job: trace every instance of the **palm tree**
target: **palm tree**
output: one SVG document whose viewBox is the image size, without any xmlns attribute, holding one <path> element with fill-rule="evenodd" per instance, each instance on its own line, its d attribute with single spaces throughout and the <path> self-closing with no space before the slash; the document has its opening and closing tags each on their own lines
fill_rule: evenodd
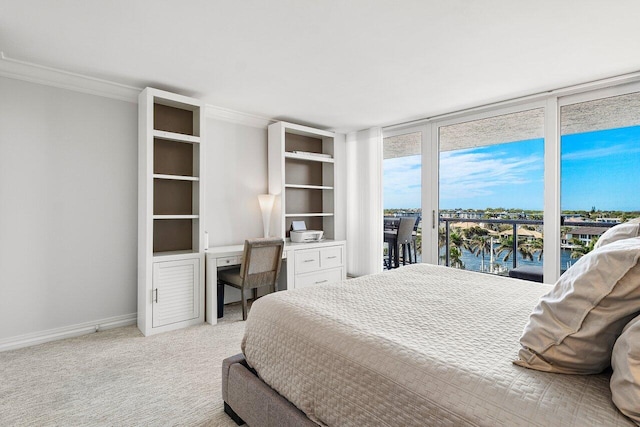
<svg viewBox="0 0 640 427">
<path fill-rule="evenodd" d="M 452 231 L 449 236 L 449 240 L 450 246 L 460 249 L 464 246 L 464 239 L 462 235 L 457 231 Z"/>
<path fill-rule="evenodd" d="M 486 235 L 478 235 L 474 236 L 471 240 L 471 246 L 472 250 L 471 252 L 477 256 L 482 255 L 481 267 L 481 271 L 484 271 L 485 254 L 490 254 L 493 249 L 492 246 L 492 241 L 490 237 Z"/>
<path fill-rule="evenodd" d="M 537 238 L 532 241 L 529 244 L 534 253 L 535 252 L 539 251 L 538 257 L 538 261 L 541 261 L 543 256 L 543 239 L 539 239 Z"/>
<path fill-rule="evenodd" d="M 463 237 L 457 230 L 454 230 L 449 232 L 449 265 L 458 268 L 464 268 L 464 265 L 461 260 L 462 250 L 465 244 Z M 446 233 L 445 228 L 441 227 L 438 234 L 438 246 L 441 248 L 446 246 Z M 444 263 L 446 259 L 446 252 L 440 256 L 441 261 Z"/>
<path fill-rule="evenodd" d="M 499 246 L 496 250 L 496 255 L 499 256 L 503 253 L 505 253 L 504 259 L 502 260 L 506 262 L 513 254 L 513 236 L 508 236 L 500 239 Z M 517 250 L 524 260 L 525 259 L 533 261 L 533 254 L 534 252 L 528 244 L 522 240 L 518 239 Z"/>
<path fill-rule="evenodd" d="M 450 265 L 452 267 L 460 269 L 464 269 L 465 268 L 464 264 L 461 259 L 462 254 L 461 250 L 457 247 L 455 246 L 451 246 L 449 251 Z"/>
<path fill-rule="evenodd" d="M 441 248 L 445 246 L 446 244 L 446 234 L 445 227 L 439 227 L 438 236 L 438 247 Z"/>
<path fill-rule="evenodd" d="M 505 257 L 504 257 L 503 261 L 507 261 L 513 252 L 513 236 L 508 236 L 506 237 L 500 238 L 498 248 L 496 248 L 496 255 L 499 256 L 503 254 L 501 253 L 506 253 Z"/>
<path fill-rule="evenodd" d="M 587 246 L 580 239 L 574 238 L 570 242 L 574 247 L 572 250 L 570 255 L 571 259 L 576 259 L 580 258 L 593 250 L 596 242 L 597 242 L 598 238 L 592 238 Z"/>
</svg>

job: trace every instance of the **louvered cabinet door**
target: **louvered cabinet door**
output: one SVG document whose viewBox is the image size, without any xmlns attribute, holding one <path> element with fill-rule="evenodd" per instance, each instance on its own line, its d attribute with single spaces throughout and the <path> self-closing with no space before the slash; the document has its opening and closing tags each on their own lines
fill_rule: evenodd
<svg viewBox="0 0 640 427">
<path fill-rule="evenodd" d="M 188 259 L 186 260 L 159 262 L 154 263 L 153 274 L 153 293 L 152 322 L 154 328 L 163 326 L 196 318 L 199 316 L 199 291 L 200 275 L 199 259 Z"/>
</svg>

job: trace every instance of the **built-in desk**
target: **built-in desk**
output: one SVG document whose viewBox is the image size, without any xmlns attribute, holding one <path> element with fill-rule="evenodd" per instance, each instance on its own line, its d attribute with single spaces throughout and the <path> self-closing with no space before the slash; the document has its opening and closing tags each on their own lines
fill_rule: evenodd
<svg viewBox="0 0 640 427">
<path fill-rule="evenodd" d="M 306 243 L 293 243 L 287 240 L 283 252 L 283 259 L 278 290 L 293 289 L 324 283 L 334 282 L 346 279 L 346 241 L 325 240 L 320 242 Z M 207 323 L 217 324 L 217 273 L 218 269 L 242 264 L 244 244 L 226 246 L 210 247 L 205 250 L 206 274 L 205 319 Z"/>
</svg>

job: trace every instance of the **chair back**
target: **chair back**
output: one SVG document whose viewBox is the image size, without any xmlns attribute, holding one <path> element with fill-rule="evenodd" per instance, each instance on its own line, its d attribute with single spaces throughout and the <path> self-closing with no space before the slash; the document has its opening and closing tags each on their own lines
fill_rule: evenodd
<svg viewBox="0 0 640 427">
<path fill-rule="evenodd" d="M 421 220 L 421 216 L 419 214 L 416 218 L 416 219 L 413 230 L 415 232 L 417 232 L 418 227 Z"/>
<path fill-rule="evenodd" d="M 284 243 L 283 239 L 279 238 L 258 238 L 245 240 L 244 255 L 240 270 L 240 275 L 243 280 L 245 287 L 252 288 L 275 284 L 280 273 Z"/>
<path fill-rule="evenodd" d="M 397 244 L 404 244 L 412 242 L 412 234 L 417 218 L 415 217 L 401 217 L 398 227 L 397 236 Z"/>
<path fill-rule="evenodd" d="M 383 218 L 384 228 L 386 230 L 397 230 L 398 224 L 398 218 L 385 218 L 387 217 Z"/>
</svg>

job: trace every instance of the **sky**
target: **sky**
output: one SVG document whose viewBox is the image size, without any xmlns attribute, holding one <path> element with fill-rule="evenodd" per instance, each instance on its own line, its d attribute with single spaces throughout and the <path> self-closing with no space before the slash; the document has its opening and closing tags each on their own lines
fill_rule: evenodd
<svg viewBox="0 0 640 427">
<path fill-rule="evenodd" d="M 544 139 L 534 139 L 469 149 L 444 152 L 440 153 L 440 209 L 481 209 L 502 207 L 508 209 L 542 210 L 544 201 Z M 635 126 L 563 136 L 561 140 L 561 210 L 568 210 L 618 210 L 625 211 L 640 210 L 640 198 L 631 196 L 637 194 L 640 177 L 640 126 Z M 420 155 L 383 160 L 384 208 L 420 208 L 421 198 L 421 172 Z"/>
</svg>

